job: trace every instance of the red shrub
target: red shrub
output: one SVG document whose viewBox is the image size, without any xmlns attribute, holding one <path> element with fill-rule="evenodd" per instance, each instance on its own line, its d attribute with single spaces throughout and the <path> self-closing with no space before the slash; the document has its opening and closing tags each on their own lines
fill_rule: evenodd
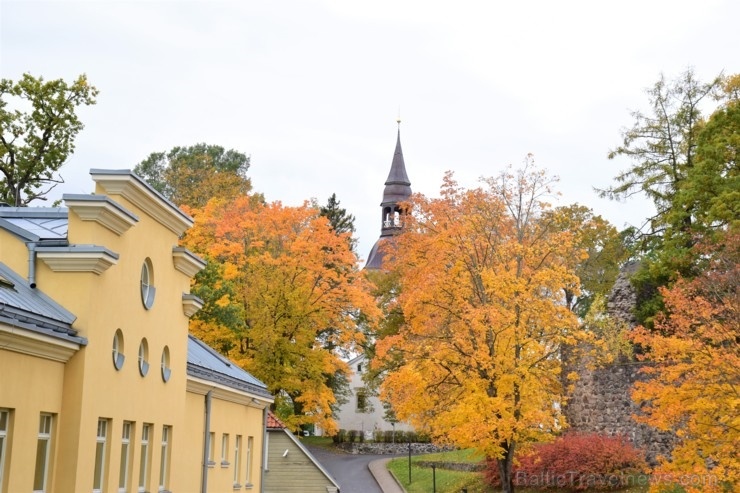
<svg viewBox="0 0 740 493">
<path fill-rule="evenodd" d="M 643 454 L 622 437 L 609 437 L 596 434 L 578 434 L 572 433 L 562 436 L 551 443 L 535 445 L 533 453 L 517 458 L 513 473 L 515 486 L 542 488 L 555 488 L 572 491 L 590 488 L 599 489 L 615 489 L 629 484 L 633 476 L 647 469 Z M 497 461 L 489 459 L 484 473 L 486 481 L 493 486 L 500 486 L 500 480 Z"/>
</svg>

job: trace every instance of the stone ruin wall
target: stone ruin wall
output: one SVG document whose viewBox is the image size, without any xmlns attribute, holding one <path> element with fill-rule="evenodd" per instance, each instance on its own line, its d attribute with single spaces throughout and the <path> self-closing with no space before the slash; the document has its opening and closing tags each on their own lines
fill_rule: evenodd
<svg viewBox="0 0 740 493">
<path fill-rule="evenodd" d="M 564 356 L 565 362 L 565 374 L 575 370 L 579 375 L 564 411 L 571 430 L 579 432 L 626 436 L 639 449 L 645 450 L 648 463 L 655 464 L 658 456 L 669 456 L 675 438 L 672 433 L 662 432 L 646 425 L 635 422 L 632 417 L 640 412 L 639 406 L 632 401 L 630 396 L 632 385 L 643 377 L 638 370 L 645 364 L 625 358 L 607 366 L 595 369 L 587 369 L 583 361 L 569 361 L 567 352 Z M 637 269 L 635 264 L 626 267 L 616 281 L 607 301 L 607 310 L 610 316 L 625 321 L 631 328 L 637 324 L 632 312 L 636 302 L 636 294 L 629 281 L 629 276 Z"/>
</svg>

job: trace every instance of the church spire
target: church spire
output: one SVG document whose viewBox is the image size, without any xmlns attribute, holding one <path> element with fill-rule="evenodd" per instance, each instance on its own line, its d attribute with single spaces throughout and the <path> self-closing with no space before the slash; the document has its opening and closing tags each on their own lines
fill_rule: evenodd
<svg viewBox="0 0 740 493">
<path fill-rule="evenodd" d="M 407 175 L 400 139 L 400 116 L 397 121 L 398 125 L 397 140 L 391 166 L 385 185 L 381 206 L 382 210 L 380 239 L 374 244 L 365 267 L 371 269 L 378 269 L 382 268 L 383 255 L 379 248 L 382 241 L 400 231 L 403 225 L 400 204 L 410 199 L 412 193 L 411 184 Z"/>
<path fill-rule="evenodd" d="M 394 154 L 389 174 L 385 183 L 385 189 L 381 206 L 388 204 L 402 202 L 408 199 L 411 195 L 410 182 L 407 175 L 400 139 L 400 119 L 397 119 L 398 125 L 397 140 Z"/>
</svg>

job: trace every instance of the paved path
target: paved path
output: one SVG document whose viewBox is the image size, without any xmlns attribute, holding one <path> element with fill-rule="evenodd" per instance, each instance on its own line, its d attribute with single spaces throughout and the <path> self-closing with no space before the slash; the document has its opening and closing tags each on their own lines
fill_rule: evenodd
<svg viewBox="0 0 740 493">
<path fill-rule="evenodd" d="M 385 458 L 383 459 L 377 459 L 370 462 L 368 466 L 375 479 L 384 493 L 405 493 L 403 489 L 387 469 L 387 464 L 392 458 Z"/>
<path fill-rule="evenodd" d="M 335 452 L 325 448 L 315 447 L 308 447 L 314 456 L 327 470 L 334 478 L 340 486 L 341 493 L 405 493 L 386 469 L 386 463 L 394 456 L 382 455 L 360 455 Z"/>
</svg>

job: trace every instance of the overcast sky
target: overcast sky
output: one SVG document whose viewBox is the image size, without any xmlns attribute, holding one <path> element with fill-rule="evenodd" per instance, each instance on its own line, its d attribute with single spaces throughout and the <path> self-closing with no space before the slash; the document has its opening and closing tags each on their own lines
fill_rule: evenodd
<svg viewBox="0 0 740 493">
<path fill-rule="evenodd" d="M 639 224 L 651 212 L 644 202 L 614 203 L 598 198 L 592 187 L 606 187 L 627 161 L 607 161 L 607 151 L 620 143 L 620 130 L 631 123 L 630 110 L 646 108 L 645 90 L 663 73 L 671 79 L 691 66 L 702 81 L 723 72 L 740 73 L 740 2 L 735 0 L 507 1 L 290 0 L 286 1 L 16 1 L 0 0 L 0 77 L 16 80 L 25 72 L 48 79 L 73 79 L 83 72 L 100 91 L 97 105 L 79 110 L 86 128 L 78 136 L 75 153 L 61 171 L 66 182 L 53 193 L 91 193 L 90 168 L 130 169 L 153 152 L 204 142 L 250 154 L 253 186 L 270 200 L 294 206 L 314 197 L 323 205 L 333 192 L 356 220 L 360 256 L 365 260 L 381 229 L 380 200 L 393 155 L 400 107 L 402 147 L 413 191 L 436 196 L 445 170 L 454 170 L 461 185 L 473 187 L 480 176 L 495 176 L 509 164 L 518 165 L 532 152 L 538 165 L 560 177 L 561 203 L 580 202 L 620 227 Z"/>
</svg>

